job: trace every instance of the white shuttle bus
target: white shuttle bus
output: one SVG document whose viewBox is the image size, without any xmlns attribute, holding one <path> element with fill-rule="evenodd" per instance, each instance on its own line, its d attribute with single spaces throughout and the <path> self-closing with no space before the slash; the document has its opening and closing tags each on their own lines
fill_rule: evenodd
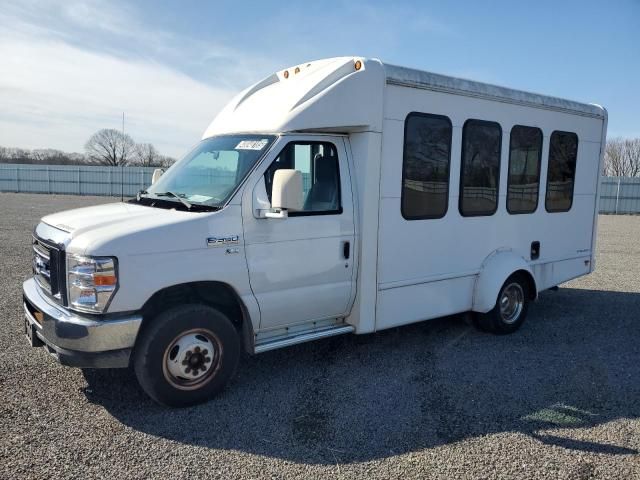
<svg viewBox="0 0 640 480">
<path fill-rule="evenodd" d="M 341 334 L 363 334 L 461 312 L 472 312 L 480 329 L 501 334 L 518 330 L 539 292 L 594 270 L 599 183 L 608 115 L 601 107 L 395 66 L 372 59 L 344 57 L 309 62 L 277 72 L 240 93 L 216 116 L 194 149 L 130 201 L 68 211 L 43 217 L 33 234 L 33 277 L 23 284 L 26 334 L 33 346 L 44 346 L 61 364 L 87 368 L 133 367 L 143 389 L 156 401 L 172 407 L 203 402 L 222 389 L 234 373 L 243 350 L 251 354 Z"/>
</svg>

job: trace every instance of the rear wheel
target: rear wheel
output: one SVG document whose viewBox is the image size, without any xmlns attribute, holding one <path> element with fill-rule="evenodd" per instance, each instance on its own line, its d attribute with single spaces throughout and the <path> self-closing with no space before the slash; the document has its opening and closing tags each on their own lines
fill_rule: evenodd
<svg viewBox="0 0 640 480">
<path fill-rule="evenodd" d="M 524 275 L 517 273 L 510 276 L 505 282 L 499 292 L 496 303 L 493 309 L 486 313 L 476 315 L 477 326 L 482 330 L 498 334 L 506 334 L 514 332 L 521 326 L 527 316 L 530 300 L 530 288 L 528 280 Z"/>
<path fill-rule="evenodd" d="M 240 340 L 235 328 L 227 316 L 214 308 L 202 305 L 184 305 L 175 307 L 152 318 L 141 333 L 136 345 L 133 359 L 135 372 L 140 385 L 149 396 L 157 402 L 165 405 L 178 407 L 192 405 L 206 401 L 223 389 L 236 370 L 240 355 Z"/>
</svg>

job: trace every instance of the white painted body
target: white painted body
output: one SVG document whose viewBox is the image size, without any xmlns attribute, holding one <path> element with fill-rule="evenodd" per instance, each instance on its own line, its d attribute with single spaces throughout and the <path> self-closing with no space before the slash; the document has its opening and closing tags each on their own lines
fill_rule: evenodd
<svg viewBox="0 0 640 480">
<path fill-rule="evenodd" d="M 279 72 L 240 93 L 214 120 L 202 138 L 233 133 L 266 133 L 279 136 L 222 210 L 210 213 L 190 213 L 125 204 L 114 204 L 65 212 L 45 217 L 42 222 L 67 232 L 66 247 L 69 253 L 117 256 L 121 283 L 107 312 L 138 312 L 155 292 L 173 285 L 198 281 L 225 282 L 238 294 L 251 320 L 256 339 L 294 335 L 333 325 L 351 324 L 356 333 L 364 333 L 465 311 L 488 312 L 495 304 L 499 289 L 507 277 L 517 269 L 531 272 L 539 291 L 593 271 L 599 180 L 606 129 L 606 112 L 602 108 L 384 65 L 379 61 L 345 57 L 302 64 L 300 74 Z M 338 148 L 342 214 L 273 219 L 260 214 L 269 205 L 264 192 L 264 172 L 288 141 L 320 139 L 332 142 Z M 446 115 L 453 125 L 448 213 L 441 219 L 406 221 L 400 213 L 404 123 L 410 111 Z M 458 204 L 462 124 L 469 118 L 496 121 L 502 126 L 502 152 L 498 211 L 490 217 L 461 217 Z M 539 127 L 544 134 L 538 208 L 534 214 L 511 215 L 505 210 L 510 129 L 517 124 Z M 573 207 L 566 213 L 548 213 L 544 207 L 549 137 L 554 129 L 576 132 L 579 142 Z M 207 246 L 207 237 L 239 235 L 237 253 Z M 541 241 L 540 259 L 529 260 L 531 241 Z M 349 260 L 341 255 L 344 241 L 352 245 Z M 354 61 L 362 61 L 360 70 L 354 69 Z"/>
</svg>

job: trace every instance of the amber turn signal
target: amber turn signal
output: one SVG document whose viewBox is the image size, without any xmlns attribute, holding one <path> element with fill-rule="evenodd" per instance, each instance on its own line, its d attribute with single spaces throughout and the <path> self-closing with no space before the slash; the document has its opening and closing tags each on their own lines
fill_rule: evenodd
<svg viewBox="0 0 640 480">
<path fill-rule="evenodd" d="M 115 276 L 113 275 L 95 275 L 94 278 L 94 282 L 95 286 L 111 286 L 116 285 L 117 281 Z"/>
</svg>

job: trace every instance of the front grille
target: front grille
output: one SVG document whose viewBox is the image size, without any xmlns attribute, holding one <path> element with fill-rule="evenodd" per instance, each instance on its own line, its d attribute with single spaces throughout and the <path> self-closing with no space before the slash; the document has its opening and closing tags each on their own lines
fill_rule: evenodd
<svg viewBox="0 0 640 480">
<path fill-rule="evenodd" d="M 33 252 L 33 259 L 32 264 L 34 277 L 36 281 L 46 294 L 52 297 L 61 303 L 65 303 L 64 274 L 64 250 L 56 246 L 43 241 L 34 236 L 32 244 Z"/>
<path fill-rule="evenodd" d="M 36 280 L 43 290 L 50 295 L 52 294 L 51 281 L 51 262 L 50 249 L 45 245 L 34 238 L 33 243 L 33 273 Z"/>
</svg>

